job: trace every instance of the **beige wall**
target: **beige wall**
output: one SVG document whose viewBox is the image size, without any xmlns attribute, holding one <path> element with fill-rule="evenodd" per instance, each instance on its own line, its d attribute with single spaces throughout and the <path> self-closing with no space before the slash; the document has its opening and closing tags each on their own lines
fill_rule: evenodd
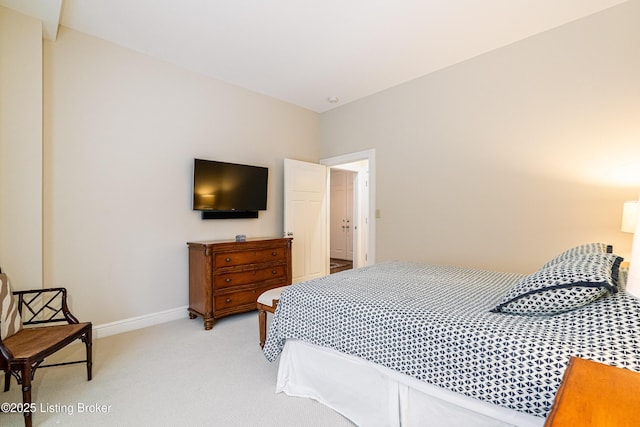
<svg viewBox="0 0 640 427">
<path fill-rule="evenodd" d="M 74 310 L 80 317 L 101 324 L 181 307 L 188 304 L 187 241 L 232 238 L 237 234 L 258 237 L 283 235 L 282 214 L 283 157 L 318 161 L 319 116 L 315 113 L 193 73 L 61 26 L 57 41 L 44 43 L 45 224 L 44 247 L 46 284 L 66 284 L 72 294 Z M 270 167 L 268 209 L 256 220 L 201 220 L 199 213 L 191 210 L 193 157 L 259 165 Z"/>
<path fill-rule="evenodd" d="M 640 190 L 640 27 L 637 22 L 640 2 L 633 1 L 481 56 L 323 114 L 321 122 L 322 158 L 376 148 L 377 207 L 382 215 L 377 221 L 377 260 L 406 259 L 523 272 L 532 271 L 556 253 L 572 245 L 592 241 L 612 242 L 622 254 L 630 251 L 631 235 L 619 232 L 623 200 L 637 198 Z"/>
<path fill-rule="evenodd" d="M 39 21 L 0 6 L 0 266 L 9 276 L 16 289 L 38 288 L 42 286 L 42 96 L 42 27 Z"/>
</svg>

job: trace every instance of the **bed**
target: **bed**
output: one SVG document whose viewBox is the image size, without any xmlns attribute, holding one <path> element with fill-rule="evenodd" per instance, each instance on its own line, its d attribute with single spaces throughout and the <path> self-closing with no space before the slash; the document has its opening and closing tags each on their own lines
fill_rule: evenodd
<svg viewBox="0 0 640 427">
<path fill-rule="evenodd" d="M 284 290 L 271 323 L 264 348 L 265 357 L 272 362 L 281 357 L 276 391 L 313 398 L 333 408 L 358 425 L 414 425 L 541 426 L 549 412 L 569 359 L 574 356 L 640 371 L 640 300 L 624 292 L 619 275 L 620 257 L 605 253 L 604 244 L 587 244 L 572 248 L 553 258 L 538 271 L 528 275 L 445 266 L 402 262 L 388 262 L 344 272 L 294 285 Z"/>
</svg>

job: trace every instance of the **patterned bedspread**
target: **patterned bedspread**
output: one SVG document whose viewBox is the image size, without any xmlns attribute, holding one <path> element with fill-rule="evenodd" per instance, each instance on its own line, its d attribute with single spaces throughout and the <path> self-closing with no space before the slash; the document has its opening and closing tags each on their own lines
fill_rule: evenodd
<svg viewBox="0 0 640 427">
<path fill-rule="evenodd" d="M 392 262 L 344 272 L 294 285 L 283 292 L 267 336 L 264 353 L 268 360 L 275 361 L 288 338 L 302 340 L 362 358 L 441 387 L 488 402 L 538 416 L 546 416 L 550 410 L 565 369 L 572 355 L 630 369 L 640 372 L 640 300 L 623 292 L 607 296 L 581 309 L 553 316 L 523 316 L 488 312 L 522 275 L 445 266 Z"/>
</svg>

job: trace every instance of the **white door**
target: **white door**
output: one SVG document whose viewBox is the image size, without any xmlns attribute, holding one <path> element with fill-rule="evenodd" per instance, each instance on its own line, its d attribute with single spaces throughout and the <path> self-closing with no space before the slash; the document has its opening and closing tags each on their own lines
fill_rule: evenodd
<svg viewBox="0 0 640 427">
<path fill-rule="evenodd" d="M 346 232 L 346 223 L 347 219 L 346 210 L 346 172 L 341 170 L 332 170 L 330 172 L 330 258 L 347 259 Z"/>
<path fill-rule="evenodd" d="M 355 173 L 350 171 L 331 169 L 330 174 L 330 254 L 331 258 L 349 260 L 353 260 L 353 232 L 354 226 L 353 203 L 354 192 L 353 191 L 353 184 Z"/>
<path fill-rule="evenodd" d="M 293 237 L 292 252 L 292 275 L 293 283 L 327 275 L 329 261 L 327 245 L 328 216 L 327 211 L 327 167 L 323 165 L 298 161 L 290 159 L 284 159 L 284 229 L 286 237 Z"/>
<path fill-rule="evenodd" d="M 345 238 L 346 242 L 346 260 L 353 260 L 353 249 L 354 235 L 353 233 L 355 225 L 354 204 L 354 187 L 355 173 L 350 172 L 347 173 L 346 186 L 347 188 L 345 200 L 345 215 L 347 219 L 346 222 L 346 234 Z"/>
</svg>

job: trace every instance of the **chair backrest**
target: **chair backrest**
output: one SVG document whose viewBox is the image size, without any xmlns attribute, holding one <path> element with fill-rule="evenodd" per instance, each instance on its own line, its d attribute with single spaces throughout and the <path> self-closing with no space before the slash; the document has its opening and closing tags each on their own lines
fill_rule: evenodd
<svg viewBox="0 0 640 427">
<path fill-rule="evenodd" d="M 0 340 L 3 340 L 19 331 L 22 327 L 21 317 L 18 309 L 18 305 L 12 292 L 10 284 L 6 274 L 0 272 Z"/>
<path fill-rule="evenodd" d="M 66 304 L 67 296 L 66 288 L 49 288 L 45 289 L 27 290 L 14 292 L 18 298 L 18 305 L 23 325 L 34 325 L 46 323 L 49 324 L 54 322 L 73 323 L 78 323 L 77 319 L 69 313 L 69 310 Z"/>
</svg>

